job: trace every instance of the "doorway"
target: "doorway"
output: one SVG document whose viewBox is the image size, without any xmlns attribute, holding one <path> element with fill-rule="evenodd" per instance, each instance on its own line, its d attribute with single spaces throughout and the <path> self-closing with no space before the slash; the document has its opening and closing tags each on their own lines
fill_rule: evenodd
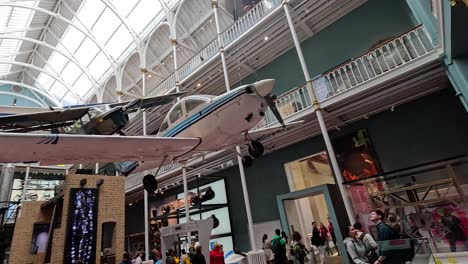
<svg viewBox="0 0 468 264">
<path fill-rule="evenodd" d="M 291 240 L 293 232 L 297 232 L 302 236 L 302 241 L 308 249 L 312 248 L 311 240 L 312 232 L 312 224 L 314 221 L 319 229 L 322 223 L 329 232 L 324 254 L 326 258 L 326 263 L 348 263 L 347 254 L 343 242 L 343 238 L 339 227 L 349 224 L 347 215 L 343 205 L 341 195 L 335 184 L 323 184 L 317 186 L 277 196 L 277 200 L 280 216 L 281 226 Z M 311 263 L 320 263 L 320 254 L 315 255 L 315 259 Z M 315 253 L 319 253 L 316 249 Z"/>
</svg>

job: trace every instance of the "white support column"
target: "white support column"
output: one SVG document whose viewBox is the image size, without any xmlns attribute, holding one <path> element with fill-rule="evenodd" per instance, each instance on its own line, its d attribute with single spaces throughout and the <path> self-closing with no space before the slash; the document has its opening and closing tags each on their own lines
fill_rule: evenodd
<svg viewBox="0 0 468 264">
<path fill-rule="evenodd" d="M 96 163 L 95 166 L 95 174 L 98 174 L 99 172 L 99 163 Z"/>
<path fill-rule="evenodd" d="M 26 172 L 23 184 L 23 188 L 21 196 L 21 203 L 23 203 L 24 202 L 27 188 L 28 182 L 30 171 L 30 167 L 28 167 L 30 166 L 26 167 Z"/>
<path fill-rule="evenodd" d="M 335 154 L 327 129 L 320 107 L 319 103 L 315 95 L 315 92 L 312 85 L 312 81 L 309 74 L 304 57 L 296 31 L 294 25 L 293 21 L 290 14 L 290 8 L 287 0 L 283 0 L 283 6 L 288 23 L 295 45 L 296 49 L 303 72 L 305 78 L 307 83 L 307 88 L 310 92 L 312 98 L 313 105 L 320 127 L 325 143 L 328 155 L 332 164 L 332 168 L 336 176 L 336 180 L 342 196 L 345 207 L 350 223 L 355 223 L 355 218 L 354 212 L 348 197 L 347 192 L 342 183 L 343 179 Z"/>
<path fill-rule="evenodd" d="M 9 204 L 10 198 L 13 185 L 14 179 L 15 166 L 11 163 L 7 163 L 9 164 L 3 164 L 0 174 L 0 209 L 2 209 L 4 214 L 2 220 L 0 217 L 0 222 L 0 226 L 3 226 L 4 222 L 1 222 L 1 220 L 6 221 L 7 212 L 6 210 L 9 206 Z"/>
<path fill-rule="evenodd" d="M 149 260 L 150 245 L 149 242 L 149 200 L 148 193 L 145 189 L 144 192 L 144 229 L 145 251 L 145 260 Z M 146 95 L 146 76 L 145 71 L 142 71 L 142 93 L 143 99 Z M 143 136 L 147 136 L 146 117 L 146 111 L 143 111 L 142 115 L 142 119 L 143 125 L 142 123 L 143 131 Z M 143 65 L 141 69 L 145 69 L 145 65 Z"/>
<path fill-rule="evenodd" d="M 236 146 L 236 152 L 238 153 L 237 158 L 238 156 L 238 163 L 243 193 L 246 211 L 248 224 L 249 238 L 251 246 L 252 251 L 256 251 L 257 249 L 256 248 L 255 237 L 253 229 L 253 223 L 251 211 L 250 202 L 248 194 L 247 184 L 246 184 L 244 168 L 242 162 L 242 157 L 239 155 L 241 150 L 239 146 Z"/>
<path fill-rule="evenodd" d="M 187 177 L 186 166 L 185 161 L 182 165 L 183 181 L 184 194 L 185 208 L 186 218 L 186 222 L 187 224 L 190 220 L 189 206 L 188 199 L 188 188 Z M 190 245 L 191 241 L 191 232 L 188 232 L 187 235 L 188 245 Z"/>
<path fill-rule="evenodd" d="M 171 41 L 173 49 L 174 68 L 174 75 L 175 79 L 176 91 L 178 94 L 180 91 L 180 82 L 178 69 L 177 58 L 177 39 L 175 38 L 173 39 L 171 39 Z"/>
<path fill-rule="evenodd" d="M 222 33 L 220 29 L 218 14 L 218 0 L 212 0 L 212 6 L 214 14 L 217 33 L 218 35 L 218 44 L 220 52 L 222 64 L 224 75 L 225 84 L 227 91 L 230 91 L 230 86 L 228 74 L 226 61 L 225 56 L 224 44 L 222 36 Z"/>
</svg>

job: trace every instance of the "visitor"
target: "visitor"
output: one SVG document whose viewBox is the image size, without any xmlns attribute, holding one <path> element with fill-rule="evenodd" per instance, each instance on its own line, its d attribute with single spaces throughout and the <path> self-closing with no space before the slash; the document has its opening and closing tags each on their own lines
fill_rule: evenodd
<svg viewBox="0 0 468 264">
<path fill-rule="evenodd" d="M 262 238 L 262 248 L 264 251 L 264 255 L 265 253 L 266 259 L 268 264 L 272 264 L 273 263 L 274 255 L 273 257 L 272 245 L 271 241 L 268 240 L 268 235 L 266 234 L 264 234 Z"/>
<path fill-rule="evenodd" d="M 327 255 L 333 255 L 331 251 L 331 248 L 329 246 L 329 242 L 328 244 L 329 239 L 329 235 L 328 228 L 324 226 L 324 225 L 321 221 L 319 229 L 320 235 L 320 236 L 324 242 L 325 246 L 325 249 L 327 253 Z"/>
<path fill-rule="evenodd" d="M 291 250 L 293 257 L 294 255 L 294 264 L 304 264 L 306 256 L 308 255 L 308 252 L 305 246 L 302 242 L 302 238 L 299 232 L 295 231 L 292 236 L 292 246 L 291 244 L 292 252 Z"/>
<path fill-rule="evenodd" d="M 328 221 L 328 231 L 332 239 L 334 245 L 332 246 L 336 247 L 336 236 L 334 230 L 333 225 L 331 221 L 331 219 L 328 215 L 327 219 Z M 339 256 L 339 252 L 337 249 L 338 254 Z"/>
<path fill-rule="evenodd" d="M 192 259 L 196 254 L 196 249 L 195 245 L 196 243 L 195 241 L 191 241 L 190 246 L 188 250 L 189 250 L 188 255 L 190 259 L 191 261 Z"/>
<path fill-rule="evenodd" d="M 349 259 L 351 263 L 360 264 L 370 264 L 370 262 L 366 255 L 366 248 L 364 244 L 361 240 L 357 239 L 358 234 L 354 227 L 348 225 L 343 228 L 343 236 L 345 237 L 344 242 Z"/>
<path fill-rule="evenodd" d="M 446 232 L 445 237 L 449 241 L 450 247 L 451 252 L 456 252 L 456 241 L 461 241 L 465 244 L 465 249 L 468 249 L 468 242 L 462 225 L 460 220 L 455 216 L 451 214 L 449 210 L 445 209 L 439 209 L 437 214 L 441 215 L 441 223 L 445 228 Z"/>
<path fill-rule="evenodd" d="M 277 264 L 284 264 L 287 262 L 286 251 L 286 243 L 285 239 L 280 236 L 282 232 L 278 229 L 275 230 L 275 235 L 272 241 L 272 250 L 274 254 L 274 263 Z"/>
<path fill-rule="evenodd" d="M 175 252 L 171 249 L 170 248 L 167 252 L 166 250 L 166 264 L 177 264 L 176 259 L 174 253 Z"/>
<path fill-rule="evenodd" d="M 143 263 L 143 259 L 142 258 L 143 254 L 142 253 L 138 253 L 135 259 L 135 264 L 141 264 Z"/>
<path fill-rule="evenodd" d="M 353 226 L 357 233 L 357 238 L 364 243 L 364 245 L 366 249 L 366 255 L 369 261 L 372 263 L 378 258 L 377 251 L 377 244 L 373 237 L 369 234 L 363 231 L 363 229 L 362 225 L 358 222 L 353 225 Z"/>
<path fill-rule="evenodd" d="M 289 242 L 289 238 L 288 237 L 284 231 L 281 232 L 281 237 L 284 239 L 285 243 L 286 255 L 286 259 L 288 263 L 292 263 L 291 251 L 291 247 Z"/>
<path fill-rule="evenodd" d="M 201 246 L 197 246 L 195 250 L 195 254 L 192 256 L 191 260 L 191 264 L 206 264 L 205 258 L 203 254 L 202 253 L 202 248 Z"/>
<path fill-rule="evenodd" d="M 120 264 L 131 264 L 130 255 L 128 252 L 124 252 L 126 253 L 123 253 L 122 262 L 121 260 Z"/>
<path fill-rule="evenodd" d="M 320 234 L 320 232 L 315 221 L 312 224 L 313 228 L 312 232 L 311 243 L 313 246 L 317 247 L 318 251 L 319 251 L 320 261 L 321 264 L 325 263 L 325 257 L 326 259 L 325 252 L 325 242 L 322 238 Z"/>
<path fill-rule="evenodd" d="M 224 259 L 223 246 L 220 244 L 215 244 L 212 251 L 210 253 L 210 264 L 224 264 Z"/>
<path fill-rule="evenodd" d="M 183 249 L 181 250 L 180 263 L 181 264 L 190 264 L 190 260 L 187 254 L 186 255 L 186 251 L 187 250 Z"/>
</svg>

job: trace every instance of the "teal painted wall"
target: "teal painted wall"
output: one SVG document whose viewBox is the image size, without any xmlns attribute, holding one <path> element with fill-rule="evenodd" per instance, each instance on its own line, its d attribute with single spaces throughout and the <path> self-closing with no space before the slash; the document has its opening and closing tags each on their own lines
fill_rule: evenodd
<svg viewBox="0 0 468 264">
<path fill-rule="evenodd" d="M 329 132 L 332 139 L 363 128 L 367 129 L 381 164 L 383 171 L 390 171 L 459 155 L 468 155 L 468 116 L 460 102 L 455 96 L 453 89 L 447 89 L 398 107 L 393 112 L 387 111 L 344 127 L 339 131 L 333 130 Z M 289 192 L 286 176 L 283 165 L 288 162 L 325 150 L 322 137 L 318 136 L 278 151 L 255 160 L 254 165 L 246 170 L 246 178 L 254 223 L 267 221 L 279 218 L 275 197 L 279 194 L 283 194 Z M 248 250 L 247 224 L 244 203 L 241 188 L 238 168 L 234 167 L 221 173 L 225 178 L 227 183 L 231 209 L 236 214 L 231 214 L 236 243 L 241 249 Z M 257 239 L 261 239 L 261 234 L 257 234 Z"/>
<path fill-rule="evenodd" d="M 301 44 L 310 75 L 314 77 L 353 57 L 356 57 L 369 50 L 371 46 L 379 41 L 405 32 L 416 26 L 411 17 L 409 8 L 404 0 L 371 0 L 310 38 L 305 40 Z M 257 71 L 258 79 L 269 78 L 275 78 L 277 82 L 274 92 L 279 95 L 295 87 L 305 83 L 305 79 L 303 75 L 295 49 L 292 49 L 287 52 L 270 63 Z M 242 81 L 243 84 L 253 82 L 257 80 L 256 76 L 253 74 Z"/>
<path fill-rule="evenodd" d="M 431 0 L 406 0 L 407 3 L 411 11 L 418 24 L 423 24 L 431 38 L 434 44 L 434 45 L 438 45 L 439 41 L 439 33 L 437 27 L 437 21 L 432 13 L 431 6 Z"/>
<path fill-rule="evenodd" d="M 13 105 L 13 102 L 15 98 L 17 99 L 16 104 L 16 106 L 33 107 L 44 107 L 34 102 L 20 97 L 16 97 L 11 95 L 0 94 L 0 105 L 10 106 Z M 55 106 L 55 103 L 50 102 L 49 100 L 42 97 L 39 98 L 38 95 L 35 94 L 28 89 L 27 88 L 23 88 L 21 93 L 20 94 L 28 97 L 40 102 L 42 102 L 41 99 L 47 103 L 51 106 Z M 1 85 L 0 87 L 0 91 L 15 93 L 12 89 L 11 90 L 12 85 Z"/>
</svg>

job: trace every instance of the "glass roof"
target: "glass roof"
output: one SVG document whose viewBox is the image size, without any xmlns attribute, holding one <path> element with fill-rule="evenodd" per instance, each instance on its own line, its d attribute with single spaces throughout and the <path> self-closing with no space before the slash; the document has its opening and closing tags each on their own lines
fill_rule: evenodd
<svg viewBox="0 0 468 264">
<path fill-rule="evenodd" d="M 11 7 L 6 6 L 1 8 L 0 9 L 0 31 L 3 32 L 7 31 L 11 31 L 15 29 L 24 29 L 28 27 L 31 21 L 34 11 L 28 9 Z M 9 62 L 13 61 L 15 57 L 14 54 L 18 52 L 21 45 L 23 41 L 16 39 L 0 39 L 0 62 Z M 8 64 L 0 63 L 0 76 L 5 76 L 10 70 L 12 65 Z M 20 31 L 18 32 L 9 33 L 8 35 L 13 36 L 24 37 L 27 31 Z M 33 6 L 37 6 L 38 1 L 21 1 L 21 4 L 26 5 Z"/>
<path fill-rule="evenodd" d="M 83 0 L 71 21 L 78 26 L 80 30 L 57 19 L 53 21 L 61 22 L 66 29 L 55 46 L 60 52 L 54 51 L 46 58 L 47 62 L 42 68 L 46 73 L 40 72 L 34 80 L 32 85 L 42 89 L 64 105 L 83 103 L 94 94 L 98 87 L 102 87 L 107 78 L 114 73 L 111 63 L 120 64 L 136 49 L 135 41 L 128 29 L 122 22 L 122 18 L 140 40 L 146 37 L 150 32 L 164 17 L 162 6 L 159 1 L 151 0 L 108 0 L 108 6 L 103 1 L 93 0 Z M 0 28 L 1 32 L 11 31 L 16 28 L 24 30 L 7 35 L 24 37 L 36 11 L 24 8 L 0 6 Z M 15 39 L 0 39 L 0 76 L 4 77 L 10 74 L 11 64 L 1 64 L 1 62 L 12 62 L 15 58 L 15 53 L 19 52 L 23 41 Z M 34 0 L 28 1 L 20 0 L 14 1 L 0 0 L 0 3 L 11 3 L 15 4 L 36 6 L 42 1 Z M 88 29 L 103 49 L 81 31 L 88 32 Z M 171 7 L 179 0 L 162 0 Z M 69 10 L 73 4 L 68 1 L 63 1 Z M 111 60 L 106 56 L 105 51 L 112 58 Z M 88 71 L 89 75 L 84 70 Z"/>
</svg>

